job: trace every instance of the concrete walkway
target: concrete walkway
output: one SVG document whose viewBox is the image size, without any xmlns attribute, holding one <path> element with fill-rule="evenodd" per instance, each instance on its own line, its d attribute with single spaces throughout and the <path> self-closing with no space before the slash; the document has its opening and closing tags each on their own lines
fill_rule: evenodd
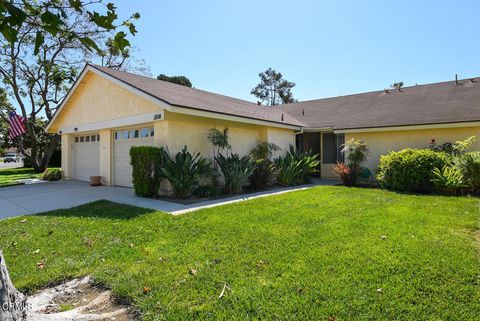
<svg viewBox="0 0 480 321">
<path fill-rule="evenodd" d="M 236 196 L 186 205 L 160 200 L 151 199 L 139 197 L 134 194 L 133 189 L 127 188 L 109 186 L 91 187 L 86 182 L 72 181 L 50 182 L 38 184 L 16 186 L 0 188 L 0 219 L 16 216 L 32 214 L 61 209 L 74 207 L 102 199 L 114 202 L 168 212 L 175 215 L 194 211 L 204 208 L 213 207 L 256 198 L 309 188 L 316 185 L 333 185 L 337 183 L 336 181 L 322 181 L 315 181 L 312 185 L 290 188 L 280 188 L 268 191 Z"/>
</svg>

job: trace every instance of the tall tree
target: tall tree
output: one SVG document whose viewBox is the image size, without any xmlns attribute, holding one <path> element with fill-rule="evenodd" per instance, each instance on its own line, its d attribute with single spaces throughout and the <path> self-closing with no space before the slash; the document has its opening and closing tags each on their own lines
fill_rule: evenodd
<svg viewBox="0 0 480 321">
<path fill-rule="evenodd" d="M 54 113 L 86 61 L 95 61 L 109 67 L 121 68 L 129 57 L 130 44 L 127 38 L 127 32 L 134 35 L 136 31 L 132 21 L 140 16 L 136 13 L 127 21 L 117 22 L 116 8 L 113 4 L 98 0 L 85 1 L 79 0 L 40 0 L 35 2 L 20 0 L 0 5 L 0 29 L 3 36 L 0 40 L 0 75 L 11 99 L 23 117 L 27 118 L 26 128 L 27 132 L 24 138 L 16 138 L 15 144 L 19 146 L 22 153 L 30 157 L 35 171 L 40 172 L 45 169 L 53 152 L 57 149 L 60 139 L 59 135 L 45 133 L 45 124 L 52 119 Z M 103 14 L 98 12 L 103 6 L 107 12 Z M 12 35 L 11 25 L 18 27 Z M 25 150 L 28 143 L 29 153 Z M 21 12 L 27 14 L 22 16 Z"/>
<path fill-rule="evenodd" d="M 165 81 L 176 84 L 186 86 L 191 88 L 192 86 L 192 84 L 190 80 L 185 76 L 168 76 L 164 74 L 160 74 L 157 78 L 159 80 Z"/>
<path fill-rule="evenodd" d="M 295 82 L 290 82 L 284 79 L 283 80 L 283 75 L 279 72 L 277 72 L 271 68 L 268 68 L 267 70 L 259 74 L 261 82 L 257 86 L 251 90 L 251 94 L 255 96 L 260 99 L 260 101 L 268 106 L 272 106 L 282 104 L 286 104 L 291 103 L 296 101 L 293 97 L 291 89 L 295 86 Z"/>
</svg>

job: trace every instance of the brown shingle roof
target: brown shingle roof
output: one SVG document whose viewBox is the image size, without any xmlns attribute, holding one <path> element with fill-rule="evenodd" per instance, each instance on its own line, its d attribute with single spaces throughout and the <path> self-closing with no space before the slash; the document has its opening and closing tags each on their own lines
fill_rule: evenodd
<svg viewBox="0 0 480 321">
<path fill-rule="evenodd" d="M 305 124 L 282 110 L 277 108 L 262 106 L 246 101 L 205 91 L 191 88 L 155 79 L 126 72 L 111 69 L 94 65 L 90 66 L 105 73 L 147 94 L 163 101 L 171 105 L 230 115 L 251 119 L 267 121 L 276 123 L 301 127 L 305 126 Z"/>
<path fill-rule="evenodd" d="M 433 124 L 480 121 L 480 81 L 461 80 L 458 85 L 453 81 L 407 87 L 403 88 L 402 92 L 392 89 L 388 93 L 380 91 L 295 103 L 281 106 L 281 109 L 305 123 L 309 127 L 331 127 L 335 129 L 351 129 L 383 127 Z"/>
<path fill-rule="evenodd" d="M 351 129 L 448 123 L 480 121 L 480 81 L 460 80 L 458 85 L 453 81 L 406 87 L 400 92 L 398 90 L 380 91 L 307 101 L 274 107 L 260 106 L 254 103 L 197 89 L 190 88 L 151 78 L 98 66 L 90 66 L 171 105 L 241 117 L 309 128 L 317 128 L 330 127 L 336 129 Z"/>
</svg>

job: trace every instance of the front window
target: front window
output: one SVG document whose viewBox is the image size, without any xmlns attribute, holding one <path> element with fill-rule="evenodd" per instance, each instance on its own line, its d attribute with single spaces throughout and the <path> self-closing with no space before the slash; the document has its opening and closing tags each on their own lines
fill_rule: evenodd
<svg viewBox="0 0 480 321">
<path fill-rule="evenodd" d="M 344 156 L 341 152 L 342 146 L 344 144 L 345 140 L 344 134 L 323 133 L 323 155 L 322 159 L 324 164 L 335 164 L 338 162 L 344 162 Z"/>
</svg>

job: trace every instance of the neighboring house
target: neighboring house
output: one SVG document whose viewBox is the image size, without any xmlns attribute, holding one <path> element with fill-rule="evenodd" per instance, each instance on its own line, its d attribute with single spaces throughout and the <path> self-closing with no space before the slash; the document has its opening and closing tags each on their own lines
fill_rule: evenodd
<svg viewBox="0 0 480 321">
<path fill-rule="evenodd" d="M 131 187 L 131 167 L 129 163 L 129 148 L 136 145 L 168 146 L 170 152 L 177 152 L 186 144 L 191 151 L 197 151 L 208 157 L 212 157 L 212 148 L 206 137 L 208 129 L 214 128 L 227 131 L 234 153 L 247 154 L 261 141 L 276 143 L 285 153 L 291 144 L 302 150 L 311 149 L 322 156 L 321 176 L 327 178 L 333 177 L 332 166 L 343 158 L 338 148 L 343 142 L 352 138 L 365 140 L 370 150 L 367 166 L 374 172 L 377 166 L 380 155 L 407 147 L 424 147 L 434 138 L 438 143 L 458 141 L 476 134 L 480 141 L 480 84 L 475 81 L 448 82 L 403 88 L 401 92 L 395 90 L 376 92 L 302 102 L 274 107 L 261 106 L 250 102 L 169 83 L 154 79 L 87 64 L 47 128 L 49 132 L 62 134 L 62 165 L 66 177 L 87 181 L 89 176 L 101 175 L 105 184 Z M 480 150 L 478 139 L 473 149 Z"/>
</svg>

